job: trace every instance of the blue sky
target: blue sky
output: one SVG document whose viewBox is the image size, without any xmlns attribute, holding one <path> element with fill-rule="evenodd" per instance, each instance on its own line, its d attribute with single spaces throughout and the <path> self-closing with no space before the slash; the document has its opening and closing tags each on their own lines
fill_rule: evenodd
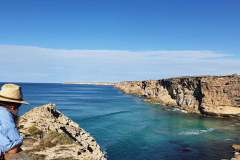
<svg viewBox="0 0 240 160">
<path fill-rule="evenodd" d="M 163 1 L 159 0 L 44 0 L 40 1 L 32 0 L 0 0 L 0 43 L 1 81 L 53 82 L 74 81 L 110 81 L 152 79 L 185 75 L 223 74 L 240 73 L 240 0 L 167 0 Z"/>
</svg>

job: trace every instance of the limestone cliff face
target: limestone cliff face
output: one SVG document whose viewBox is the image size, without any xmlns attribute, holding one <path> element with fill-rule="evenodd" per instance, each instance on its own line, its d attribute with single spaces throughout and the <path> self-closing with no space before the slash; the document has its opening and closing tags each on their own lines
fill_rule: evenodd
<svg viewBox="0 0 240 160">
<path fill-rule="evenodd" d="M 177 107 L 184 110 L 188 112 L 206 114 L 210 115 L 225 116 L 240 116 L 240 76 L 236 75 L 231 75 L 227 76 L 213 76 L 191 77 L 184 77 L 165 79 L 158 80 L 136 81 L 130 81 L 120 82 L 114 86 L 126 93 L 130 94 L 134 94 L 146 97 L 148 99 L 154 102 L 160 103 L 164 105 Z"/>
<path fill-rule="evenodd" d="M 49 104 L 35 108 L 21 117 L 19 123 L 20 132 L 24 137 L 24 143 L 22 147 L 24 153 L 26 153 L 31 159 L 48 160 L 59 159 L 72 160 L 76 159 L 91 160 L 105 160 L 106 158 L 104 153 L 93 137 L 83 129 L 79 127 L 79 125 L 64 115 L 64 114 L 57 110 L 55 105 Z"/>
</svg>

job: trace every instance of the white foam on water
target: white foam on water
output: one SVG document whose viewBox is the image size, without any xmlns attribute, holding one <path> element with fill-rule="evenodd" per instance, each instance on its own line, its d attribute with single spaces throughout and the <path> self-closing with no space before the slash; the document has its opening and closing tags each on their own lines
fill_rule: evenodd
<svg viewBox="0 0 240 160">
<path fill-rule="evenodd" d="M 187 111 L 177 108 L 173 108 L 172 111 L 182 112 L 183 113 L 187 113 Z"/>
<path fill-rule="evenodd" d="M 223 140 L 225 141 L 233 141 L 233 139 L 227 138 L 225 139 Z"/>
<path fill-rule="evenodd" d="M 197 135 L 206 133 L 211 132 L 215 130 L 214 128 L 207 128 L 209 129 L 204 129 L 200 130 L 194 129 L 187 131 L 180 132 L 179 135 Z"/>
</svg>

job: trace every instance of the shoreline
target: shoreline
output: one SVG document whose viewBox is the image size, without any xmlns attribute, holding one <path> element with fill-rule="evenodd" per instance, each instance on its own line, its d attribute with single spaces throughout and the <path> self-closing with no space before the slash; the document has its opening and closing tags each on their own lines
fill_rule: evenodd
<svg viewBox="0 0 240 160">
<path fill-rule="evenodd" d="M 240 117 L 240 75 L 226 75 L 224 76 L 209 76 L 183 77 L 163 79 L 156 80 L 134 81 L 125 81 L 117 83 L 113 86 L 127 94 L 131 94 L 140 96 L 153 103 L 159 103 L 166 106 L 170 106 L 185 110 L 190 113 L 196 113 L 206 115 L 229 117 Z"/>
</svg>

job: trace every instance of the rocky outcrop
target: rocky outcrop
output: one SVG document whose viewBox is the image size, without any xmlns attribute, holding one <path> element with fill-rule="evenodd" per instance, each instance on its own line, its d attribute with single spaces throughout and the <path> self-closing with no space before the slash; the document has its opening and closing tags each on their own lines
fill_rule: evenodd
<svg viewBox="0 0 240 160">
<path fill-rule="evenodd" d="M 240 160 L 240 144 L 233 144 L 232 147 L 234 151 L 234 157 L 230 160 Z"/>
<path fill-rule="evenodd" d="M 64 160 L 70 159 L 72 160 L 76 159 L 89 160 L 105 160 L 106 158 L 104 153 L 93 137 L 83 129 L 79 127 L 79 125 L 67 117 L 62 113 L 56 109 L 56 105 L 51 104 L 46 105 L 35 108 L 21 117 L 19 121 L 20 132 L 24 137 L 24 144 L 22 145 L 23 153 L 27 154 L 32 159 L 38 159 L 55 160 L 59 159 Z"/>
<path fill-rule="evenodd" d="M 134 94 L 146 97 L 148 101 L 160 103 L 167 106 L 173 106 L 192 113 L 198 113 L 210 115 L 223 116 L 240 116 L 240 75 L 230 75 L 228 76 L 212 76 L 190 77 L 184 77 L 165 79 L 157 80 L 135 81 L 127 81 L 118 83 L 114 86 L 117 88 L 128 94 Z"/>
</svg>

